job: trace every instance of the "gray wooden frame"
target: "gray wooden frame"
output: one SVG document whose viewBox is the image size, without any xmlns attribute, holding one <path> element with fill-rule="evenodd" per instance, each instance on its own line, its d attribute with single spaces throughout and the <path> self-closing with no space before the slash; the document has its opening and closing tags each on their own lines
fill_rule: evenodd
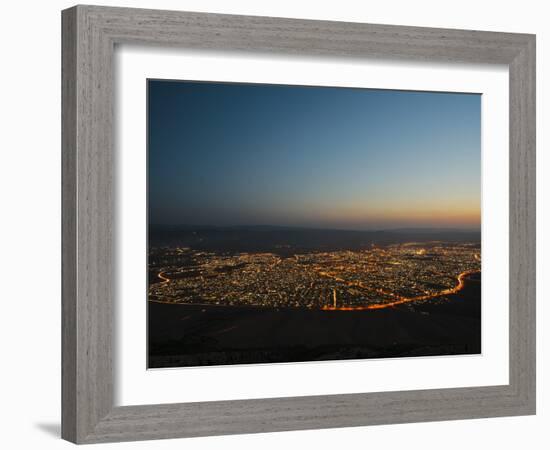
<svg viewBox="0 0 550 450">
<path fill-rule="evenodd" d="M 256 17 L 87 6 L 76 6 L 62 12 L 62 204 L 63 208 L 62 285 L 62 438 L 78 443 L 86 443 L 260 432 L 534 414 L 535 410 L 535 39 L 534 35 Z M 509 385 L 498 386 L 227 401 L 114 407 L 112 355 L 114 290 L 112 249 L 113 239 L 113 46 L 119 43 L 135 43 L 203 49 L 232 50 L 354 57 L 376 57 L 508 65 L 510 88 L 510 225 L 510 298 Z"/>
</svg>

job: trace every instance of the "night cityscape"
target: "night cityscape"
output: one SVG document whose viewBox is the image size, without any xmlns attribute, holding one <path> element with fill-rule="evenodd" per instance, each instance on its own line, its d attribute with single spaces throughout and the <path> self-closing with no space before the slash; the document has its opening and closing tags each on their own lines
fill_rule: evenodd
<svg viewBox="0 0 550 450">
<path fill-rule="evenodd" d="M 471 354 L 481 353 L 481 278 L 480 95 L 359 89 L 148 80 L 148 368 Z"/>
<path fill-rule="evenodd" d="M 151 302 L 206 305 L 247 306 L 278 308 L 302 308 L 332 310 L 374 309 L 443 298 L 462 290 L 464 276 L 480 272 L 481 268 L 479 245 L 471 243 L 457 244 L 438 242 L 416 243 L 412 242 L 358 251 L 343 251 L 296 254 L 291 257 L 282 257 L 272 253 L 244 253 L 229 255 L 198 251 L 183 247 L 151 248 L 149 270 L 157 273 L 158 282 L 151 284 L 148 297 Z"/>
</svg>

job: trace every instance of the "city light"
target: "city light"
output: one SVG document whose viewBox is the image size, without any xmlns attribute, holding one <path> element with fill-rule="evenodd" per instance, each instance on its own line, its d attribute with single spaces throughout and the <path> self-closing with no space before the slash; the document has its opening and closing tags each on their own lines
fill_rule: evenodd
<svg viewBox="0 0 550 450">
<path fill-rule="evenodd" d="M 152 276 L 149 291 L 149 300 L 155 302 L 197 305 L 246 306 L 273 308 L 304 308 L 331 311 L 351 311 L 379 309 L 420 302 L 441 300 L 464 289 L 464 278 L 481 270 L 480 248 L 476 243 L 411 242 L 353 251 L 314 252 L 284 257 L 273 253 L 247 253 L 225 254 L 200 251 L 179 247 L 174 248 L 166 247 L 152 248 L 150 254 L 150 272 Z"/>
</svg>

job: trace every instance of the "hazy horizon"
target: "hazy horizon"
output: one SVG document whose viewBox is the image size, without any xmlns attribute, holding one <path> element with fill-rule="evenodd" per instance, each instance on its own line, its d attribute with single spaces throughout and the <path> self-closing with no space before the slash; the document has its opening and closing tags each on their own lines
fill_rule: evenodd
<svg viewBox="0 0 550 450">
<path fill-rule="evenodd" d="M 175 223 L 150 223 L 148 227 L 165 227 L 212 228 L 280 228 L 303 229 L 325 230 L 336 231 L 355 231 L 359 232 L 368 231 L 388 231 L 411 230 L 434 231 L 449 231 L 470 232 L 481 231 L 481 226 L 463 227 L 432 227 L 428 226 L 422 227 L 402 227 L 370 228 L 344 228 L 324 227 L 306 226 L 284 225 L 260 224 L 238 224 L 216 225 L 203 223 L 201 224 Z"/>
</svg>

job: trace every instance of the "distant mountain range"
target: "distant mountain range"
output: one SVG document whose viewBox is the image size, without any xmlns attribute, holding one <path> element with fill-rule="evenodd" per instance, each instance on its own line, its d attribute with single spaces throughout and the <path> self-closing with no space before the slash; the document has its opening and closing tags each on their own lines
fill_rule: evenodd
<svg viewBox="0 0 550 450">
<path fill-rule="evenodd" d="M 351 230 L 277 226 L 267 225 L 217 226 L 205 225 L 149 225 L 149 246 L 183 246 L 210 251 L 243 252 L 268 251 L 282 253 L 292 253 L 300 251 L 332 251 L 346 249 L 355 250 L 376 245 L 384 245 L 414 241 L 423 242 L 435 240 L 453 242 L 481 242 L 481 230 L 448 229 L 444 228 L 406 228 L 382 230 Z"/>
<path fill-rule="evenodd" d="M 234 230 L 257 231 L 280 231 L 284 230 L 291 231 L 297 230 L 302 231 L 359 232 L 359 233 L 382 232 L 388 232 L 405 233 L 409 232 L 418 233 L 433 233 L 450 232 L 465 233 L 480 232 L 479 228 L 472 228 L 418 227 L 410 227 L 362 230 L 356 229 L 324 228 L 316 227 L 273 225 L 231 225 L 227 226 L 207 225 L 171 224 L 150 224 L 149 229 L 154 231 L 177 230 L 185 231 L 190 230 Z"/>
</svg>

